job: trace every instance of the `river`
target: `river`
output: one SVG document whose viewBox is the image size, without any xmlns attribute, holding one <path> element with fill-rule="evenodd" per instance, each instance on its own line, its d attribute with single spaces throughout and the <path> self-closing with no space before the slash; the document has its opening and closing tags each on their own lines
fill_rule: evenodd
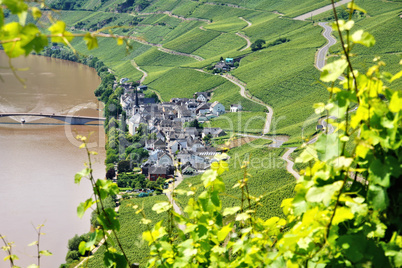
<svg viewBox="0 0 402 268">
<path fill-rule="evenodd" d="M 7 240 L 15 242 L 14 252 L 20 259 L 14 264 L 24 267 L 36 262 L 36 247 L 28 247 L 29 244 L 37 239 L 34 226 L 44 223 L 42 232 L 46 234 L 40 237 L 40 248 L 49 250 L 54 255 L 41 258 L 41 267 L 50 268 L 58 267 L 64 260 L 67 250 L 67 241 L 75 235 L 88 232 L 90 227 L 90 211 L 80 220 L 76 215 L 76 206 L 91 196 L 91 188 L 88 181 L 83 180 L 80 185 L 74 184 L 74 174 L 83 169 L 86 156 L 84 150 L 77 147 L 81 144 L 73 138 L 78 134 L 87 135 L 93 131 L 91 138 L 91 149 L 100 153 L 93 159 L 96 178 L 104 177 L 104 134 L 102 122 L 91 122 L 84 126 L 68 125 L 54 119 L 24 116 L 26 123 L 22 126 L 20 117 L 4 117 L 0 119 L 0 234 L 6 236 Z M 0 75 L 3 81 L 0 80 L 0 113 L 46 113 L 100 116 L 99 104 L 93 93 L 100 82 L 95 70 L 81 64 L 39 56 L 30 56 L 13 60 L 12 64 L 16 67 L 29 69 L 17 72 L 19 76 L 26 79 L 26 89 L 16 78 L 9 69 L 0 68 Z M 8 67 L 8 62 L 4 53 L 0 50 L 0 67 Z M 3 261 L 5 254 L 0 252 L 0 267 L 9 267 L 9 263 Z"/>
</svg>

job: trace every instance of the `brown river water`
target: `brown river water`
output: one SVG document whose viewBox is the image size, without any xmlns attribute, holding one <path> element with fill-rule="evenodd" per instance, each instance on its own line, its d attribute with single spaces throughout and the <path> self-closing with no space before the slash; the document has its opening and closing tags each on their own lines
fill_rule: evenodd
<svg viewBox="0 0 402 268">
<path fill-rule="evenodd" d="M 22 125 L 20 116 L 0 118 L 0 234 L 6 236 L 7 240 L 16 242 L 12 252 L 20 258 L 15 264 L 24 267 L 36 262 L 36 247 L 27 246 L 38 238 L 33 226 L 45 223 L 42 232 L 46 234 L 40 238 L 40 248 L 49 250 L 54 255 L 41 258 L 41 267 L 48 268 L 58 267 L 64 260 L 67 250 L 68 240 L 76 234 L 81 234 L 89 231 L 90 210 L 81 220 L 76 216 L 77 205 L 91 196 L 91 188 L 88 181 L 83 180 L 80 185 L 74 184 L 74 174 L 84 168 L 84 164 L 87 160 L 85 151 L 77 147 L 81 144 L 73 138 L 78 134 L 87 135 L 93 131 L 89 146 L 100 154 L 92 162 L 96 178 L 104 177 L 104 134 L 102 122 L 91 122 L 84 126 L 68 125 L 55 119 L 24 116 L 26 123 Z M 9 69 L 1 68 L 8 66 L 8 60 L 0 50 L 0 75 L 3 81 L 0 80 L 0 113 L 41 113 L 70 114 L 88 116 L 102 116 L 98 102 L 93 93 L 101 81 L 95 70 L 81 64 L 39 56 L 15 59 L 11 62 L 16 67 L 29 69 L 17 73 L 26 80 L 26 88 L 19 82 Z M 10 267 L 8 263 L 3 261 L 5 254 L 0 250 L 0 267 Z"/>
</svg>

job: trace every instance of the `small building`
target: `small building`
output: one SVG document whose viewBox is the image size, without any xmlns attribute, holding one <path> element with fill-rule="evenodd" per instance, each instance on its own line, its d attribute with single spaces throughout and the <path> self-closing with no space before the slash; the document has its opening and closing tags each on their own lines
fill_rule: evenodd
<svg viewBox="0 0 402 268">
<path fill-rule="evenodd" d="M 142 92 L 143 91 L 147 90 L 148 88 L 148 86 L 144 85 L 140 85 L 142 86 L 138 86 L 137 89 L 137 90 Z"/>
<path fill-rule="evenodd" d="M 196 169 L 195 169 L 190 165 L 185 166 L 187 167 L 182 168 L 182 174 L 187 175 L 193 175 L 197 172 Z"/>
<path fill-rule="evenodd" d="M 234 59 L 232 58 L 226 58 L 225 61 L 226 64 L 230 66 L 233 66 L 234 64 Z"/>
<path fill-rule="evenodd" d="M 215 101 L 215 102 L 211 104 L 210 108 L 210 112 L 215 115 L 218 116 L 225 113 L 225 109 L 224 105 L 220 103 L 217 101 Z"/>
<path fill-rule="evenodd" d="M 235 112 L 242 111 L 242 106 L 239 104 L 233 104 L 231 105 L 230 106 L 230 112 Z"/>
<path fill-rule="evenodd" d="M 147 176 L 148 180 L 152 181 L 156 181 L 159 177 L 167 179 L 168 178 L 173 178 L 174 176 L 174 168 L 173 168 L 170 166 L 149 166 L 147 169 Z"/>
<path fill-rule="evenodd" d="M 197 102 L 201 102 L 205 103 L 208 102 L 208 101 L 210 97 L 210 93 L 208 92 L 197 92 L 194 94 L 194 98 L 195 97 Z"/>
<path fill-rule="evenodd" d="M 226 71 L 230 71 L 231 67 L 230 65 L 226 64 L 226 62 L 222 61 L 220 62 L 218 62 L 214 67 L 214 69 L 221 71 L 228 72 Z"/>
<path fill-rule="evenodd" d="M 210 104 L 208 103 L 204 103 L 202 104 L 201 104 L 197 107 L 196 112 L 197 115 L 204 115 L 210 111 Z"/>
<path fill-rule="evenodd" d="M 158 156 L 158 160 L 157 162 L 158 166 L 171 166 L 173 165 L 173 161 L 171 157 L 165 152 L 164 152 L 159 155 Z"/>
<path fill-rule="evenodd" d="M 202 137 L 203 139 L 206 135 L 210 135 L 215 138 L 218 137 L 224 136 L 226 135 L 225 131 L 224 131 L 220 128 L 204 128 L 202 133 Z"/>
<path fill-rule="evenodd" d="M 137 129 L 138 128 L 140 124 L 145 124 L 147 123 L 145 119 L 138 113 L 136 114 L 134 114 L 129 120 L 128 127 L 129 125 L 129 132 L 132 136 L 133 135 L 136 133 Z"/>
</svg>

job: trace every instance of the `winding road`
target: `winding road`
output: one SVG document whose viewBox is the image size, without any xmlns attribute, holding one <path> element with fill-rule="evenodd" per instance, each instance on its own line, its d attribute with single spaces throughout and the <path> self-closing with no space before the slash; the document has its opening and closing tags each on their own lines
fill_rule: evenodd
<svg viewBox="0 0 402 268">
<path fill-rule="evenodd" d="M 307 19 L 311 18 L 311 17 L 322 13 L 328 11 L 332 9 L 332 4 L 328 5 L 310 12 L 304 14 L 297 17 L 293 18 L 295 20 L 299 20 L 304 21 Z M 336 3 L 335 2 L 335 7 L 337 7 L 350 2 L 353 0 L 342 0 Z"/>
<path fill-rule="evenodd" d="M 325 22 L 319 22 L 318 25 L 324 28 L 324 30 L 322 34 L 328 41 L 326 44 L 317 51 L 315 62 L 315 66 L 320 72 L 325 65 L 326 63 L 326 56 L 328 52 L 330 47 L 336 43 L 336 39 L 332 36 L 332 27 L 327 24 L 329 23 Z"/>
</svg>

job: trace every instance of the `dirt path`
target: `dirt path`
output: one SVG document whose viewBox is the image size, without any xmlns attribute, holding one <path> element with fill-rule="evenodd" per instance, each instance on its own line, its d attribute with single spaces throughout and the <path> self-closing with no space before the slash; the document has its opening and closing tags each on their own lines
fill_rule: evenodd
<svg viewBox="0 0 402 268">
<path fill-rule="evenodd" d="M 200 21 L 210 23 L 210 20 L 207 19 L 195 18 L 190 17 L 190 18 L 185 17 L 173 14 L 171 11 L 157 11 L 157 12 L 139 13 L 138 14 L 139 16 L 144 15 L 164 14 L 165 14 L 171 17 L 172 17 L 185 21 Z"/>
<path fill-rule="evenodd" d="M 143 75 L 140 80 L 140 85 L 143 84 L 143 83 L 145 79 L 148 75 L 148 73 L 140 68 L 133 59 L 132 61 L 131 59 L 131 64 L 138 70 L 143 73 Z"/>
<path fill-rule="evenodd" d="M 241 96 L 253 102 L 266 107 L 267 108 L 269 112 L 265 114 L 267 115 L 266 120 L 264 127 L 263 132 L 264 135 L 268 133 L 269 133 L 272 120 L 273 114 L 274 113 L 273 108 L 266 104 L 262 101 L 252 96 L 247 92 L 245 88 L 246 84 L 238 79 L 228 74 L 226 74 L 221 77 L 223 77 L 239 87 L 240 87 L 240 92 Z"/>
<path fill-rule="evenodd" d="M 240 17 L 238 18 L 244 21 L 249 25 L 243 28 L 244 29 L 248 27 L 252 26 L 252 23 L 251 22 L 247 20 L 242 17 Z"/>
<path fill-rule="evenodd" d="M 248 37 L 245 35 L 241 33 L 238 32 L 235 34 L 242 38 L 246 40 L 247 44 L 246 47 L 243 48 L 239 51 L 243 51 L 249 48 L 250 48 L 251 44 L 252 44 L 249 38 L 250 37 Z"/>
<path fill-rule="evenodd" d="M 167 53 L 175 55 L 190 57 L 195 59 L 199 61 L 203 61 L 205 59 L 201 57 L 196 55 L 180 52 L 169 49 L 162 47 L 162 44 L 157 44 L 146 41 L 143 39 L 138 37 L 132 36 L 127 37 L 125 36 L 121 36 L 115 35 L 114 37 L 128 38 L 129 39 L 142 44 L 151 46 L 156 47 L 161 51 Z M 98 36 L 103 37 L 112 37 L 108 34 L 99 33 Z"/>
</svg>

